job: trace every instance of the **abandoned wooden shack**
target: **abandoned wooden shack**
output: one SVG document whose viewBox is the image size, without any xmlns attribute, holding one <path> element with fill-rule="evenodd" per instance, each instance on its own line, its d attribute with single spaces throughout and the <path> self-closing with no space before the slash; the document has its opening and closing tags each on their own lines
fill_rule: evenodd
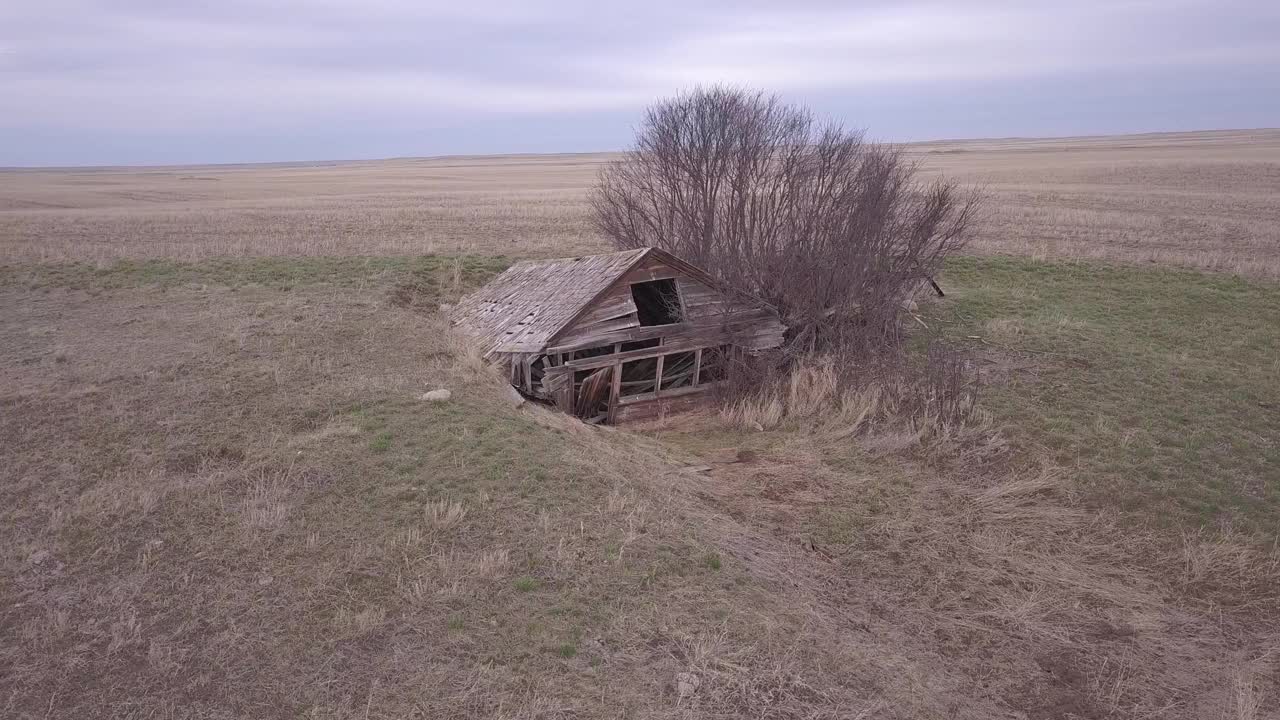
<svg viewBox="0 0 1280 720">
<path fill-rule="evenodd" d="M 617 423 L 650 418 L 696 406 L 725 375 L 725 367 L 735 353 L 752 353 L 780 346 L 786 329 L 773 309 L 742 292 L 721 289 L 709 274 L 658 248 L 644 248 L 601 255 L 517 263 L 479 290 L 463 299 L 452 313 L 454 324 L 481 344 L 486 357 L 503 367 L 518 390 L 530 397 L 552 402 L 559 408 L 591 422 Z"/>
</svg>

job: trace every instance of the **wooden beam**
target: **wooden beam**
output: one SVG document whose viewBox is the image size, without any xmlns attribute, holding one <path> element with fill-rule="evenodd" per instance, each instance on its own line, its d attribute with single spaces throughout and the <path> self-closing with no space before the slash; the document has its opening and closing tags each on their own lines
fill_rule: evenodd
<svg viewBox="0 0 1280 720">
<path fill-rule="evenodd" d="M 526 391 L 532 393 L 533 383 L 531 366 L 534 358 L 534 354 L 528 354 L 522 362 L 523 370 L 523 377 L 524 387 Z"/>
<path fill-rule="evenodd" d="M 556 394 L 556 403 L 558 408 L 563 412 L 572 414 L 575 399 L 574 394 L 574 385 L 570 377 L 570 381 L 560 388 Z"/>
<path fill-rule="evenodd" d="M 692 386 L 697 386 L 700 382 L 703 348 L 698 348 L 695 352 L 695 362 L 692 382 Z"/>
<path fill-rule="evenodd" d="M 657 358 L 655 381 L 655 397 L 661 392 L 662 379 L 664 360 L 664 355 L 659 355 Z"/>
<path fill-rule="evenodd" d="M 613 367 L 613 371 L 609 403 L 608 406 L 608 420 L 611 424 L 615 417 L 621 390 L 622 363 L 618 362 Z"/>
<path fill-rule="evenodd" d="M 686 337 L 713 335 L 728 337 L 740 335 L 752 336 L 773 331 L 785 331 L 772 313 L 766 310 L 754 310 L 731 316 L 713 316 L 680 323 L 657 326 L 643 326 L 617 330 L 586 337 L 567 343 L 546 348 L 545 352 L 568 352 L 610 344 L 658 338 L 675 339 Z"/>
<path fill-rule="evenodd" d="M 681 388 L 664 390 L 660 399 L 668 399 L 681 396 L 694 394 L 709 391 L 720 383 L 710 382 L 697 386 L 686 386 Z M 658 396 L 654 393 L 644 393 L 635 395 L 620 397 L 617 404 L 621 407 L 657 400 Z"/>
<path fill-rule="evenodd" d="M 707 395 L 699 392 L 678 396 L 665 396 L 661 399 L 650 399 L 620 407 L 616 415 L 617 424 L 622 425 L 639 420 L 655 419 L 668 414 L 691 410 L 700 406 L 707 402 Z"/>
<path fill-rule="evenodd" d="M 630 351 L 620 353 L 586 358 L 565 363 L 564 367 L 576 370 L 585 370 L 608 366 L 618 362 L 626 362 L 659 357 L 663 355 L 693 351 L 699 348 L 719 346 L 723 343 L 714 338 L 710 343 L 704 339 L 688 339 L 661 346 Z"/>
</svg>

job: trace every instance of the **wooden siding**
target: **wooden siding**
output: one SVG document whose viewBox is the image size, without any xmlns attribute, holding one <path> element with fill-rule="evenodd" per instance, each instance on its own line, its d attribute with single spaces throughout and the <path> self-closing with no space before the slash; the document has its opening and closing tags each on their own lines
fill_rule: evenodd
<svg viewBox="0 0 1280 720">
<path fill-rule="evenodd" d="M 708 385 L 693 389 L 697 391 L 655 398 L 647 398 L 633 402 L 619 403 L 614 410 L 612 417 L 614 422 L 619 424 L 659 419 L 665 415 L 678 413 L 708 406 L 711 399 L 707 391 L 711 389 Z"/>
<path fill-rule="evenodd" d="M 664 345 L 671 341 L 701 339 L 704 347 L 731 342 L 752 349 L 764 349 L 781 344 L 785 328 L 771 310 L 729 298 L 703 280 L 672 266 L 661 255 L 649 255 L 623 274 L 596 298 L 597 306 L 585 312 L 556 336 L 555 343 L 548 351 L 557 352 L 652 338 L 664 338 Z M 685 316 L 684 321 L 669 325 L 641 326 L 631 292 L 631 283 L 675 278 Z"/>
</svg>

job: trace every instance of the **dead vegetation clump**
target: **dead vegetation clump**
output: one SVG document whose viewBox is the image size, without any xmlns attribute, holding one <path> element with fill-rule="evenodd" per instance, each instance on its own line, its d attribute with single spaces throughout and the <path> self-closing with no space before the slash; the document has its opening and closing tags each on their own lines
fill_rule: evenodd
<svg viewBox="0 0 1280 720">
<path fill-rule="evenodd" d="M 733 383 L 724 390 L 721 417 L 735 427 L 762 431 L 782 427 L 818 429 L 832 441 L 839 442 L 876 428 L 875 440 L 887 446 L 927 448 L 944 454 L 960 443 L 982 443 L 990 449 L 1000 442 L 990 432 L 991 418 L 978 407 L 979 377 L 966 355 L 940 342 L 933 342 L 916 361 L 905 355 L 879 356 L 821 354 L 799 359 L 784 371 L 766 363 L 742 363 L 732 371 Z"/>
<path fill-rule="evenodd" d="M 459 524 L 465 519 L 467 512 L 466 507 L 457 502 L 446 500 L 438 500 L 428 503 L 424 509 L 424 513 L 427 524 L 431 529 L 445 531 Z"/>
</svg>

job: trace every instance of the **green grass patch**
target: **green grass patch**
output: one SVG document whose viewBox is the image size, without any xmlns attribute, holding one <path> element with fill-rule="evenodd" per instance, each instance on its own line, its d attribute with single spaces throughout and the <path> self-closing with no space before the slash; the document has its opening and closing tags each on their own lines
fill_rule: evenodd
<svg viewBox="0 0 1280 720">
<path fill-rule="evenodd" d="M 822 508 L 814 517 L 813 528 L 815 538 L 822 544 L 835 545 L 853 545 L 860 539 L 868 523 L 866 517 L 856 512 L 857 508 L 852 510 L 841 507 Z"/>
<path fill-rule="evenodd" d="M 537 589 L 538 585 L 537 580 L 531 577 L 520 577 L 514 583 L 515 589 L 520 592 L 531 592 Z"/>
<path fill-rule="evenodd" d="M 1026 259 L 965 257 L 949 262 L 943 281 L 949 298 L 927 308 L 926 322 L 945 337 L 972 347 L 984 360 L 988 376 L 999 380 L 987 386 L 983 400 L 1022 453 L 1041 455 L 1076 471 L 1087 496 L 1100 505 L 1111 505 L 1167 523 L 1205 523 L 1227 517 L 1257 527 L 1275 526 L 1280 514 L 1280 286 L 1222 275 L 1072 262 L 1038 262 Z"/>
<path fill-rule="evenodd" d="M 384 452 L 390 449 L 392 441 L 392 434 L 383 432 L 374 437 L 369 444 L 370 449 L 376 452 Z"/>
</svg>

